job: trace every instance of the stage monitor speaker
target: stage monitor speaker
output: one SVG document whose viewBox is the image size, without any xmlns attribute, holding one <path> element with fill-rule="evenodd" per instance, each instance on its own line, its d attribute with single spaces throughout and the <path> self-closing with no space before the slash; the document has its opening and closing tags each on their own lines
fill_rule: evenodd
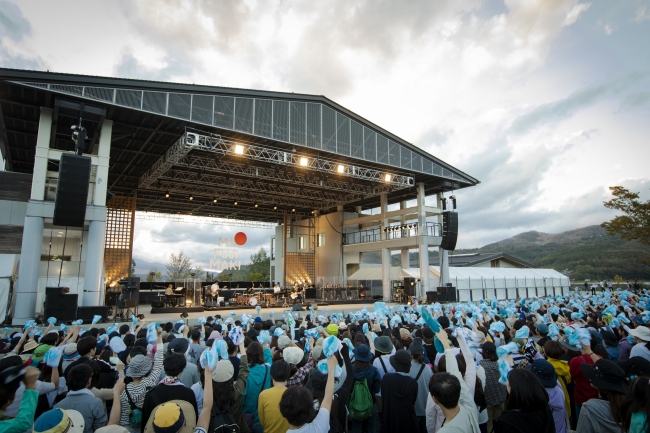
<svg viewBox="0 0 650 433">
<path fill-rule="evenodd" d="M 77 318 L 82 319 L 84 323 L 88 324 L 92 323 L 92 321 L 95 315 L 101 315 L 102 317 L 101 322 L 106 322 L 108 319 L 108 306 L 89 306 L 85 307 L 78 307 L 77 312 Z"/>
<path fill-rule="evenodd" d="M 85 218 L 91 170 L 91 157 L 69 154 L 63 154 L 60 159 L 59 170 L 53 218 L 53 225 L 59 226 L 83 227 Z"/>
<path fill-rule="evenodd" d="M 53 295 L 51 296 L 63 295 L 68 294 L 70 290 L 68 287 L 46 287 L 46 296 Z"/>
<path fill-rule="evenodd" d="M 446 211 L 443 214 L 443 222 L 442 237 L 441 248 L 446 250 L 451 251 L 455 250 L 457 241 L 458 233 L 458 213 L 454 212 Z"/>
<path fill-rule="evenodd" d="M 53 317 L 57 318 L 59 323 L 73 321 L 77 318 L 77 306 L 78 294 L 59 295 L 46 296 L 46 299 L 44 309 L 44 315 L 46 318 Z"/>
<path fill-rule="evenodd" d="M 301 303 L 298 303 L 293 305 L 292 306 L 294 310 L 295 311 L 304 311 Z"/>
</svg>

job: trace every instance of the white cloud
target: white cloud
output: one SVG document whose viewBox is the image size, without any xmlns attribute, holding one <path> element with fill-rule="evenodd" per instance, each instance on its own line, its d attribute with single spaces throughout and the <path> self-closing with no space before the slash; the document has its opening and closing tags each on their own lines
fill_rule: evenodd
<svg viewBox="0 0 650 433">
<path fill-rule="evenodd" d="M 630 17 L 642 22 L 648 15 L 647 8 L 625 5 L 627 27 L 614 13 L 618 6 L 569 0 L 560 2 L 507 0 L 503 4 L 476 0 L 391 2 L 366 0 L 214 2 L 207 0 L 117 2 L 85 4 L 69 0 L 60 2 L 15 2 L 13 15 L 19 37 L 2 37 L 5 51 L 55 71 L 164 80 L 324 95 L 481 180 L 481 185 L 457 193 L 461 207 L 462 246 L 478 246 L 531 228 L 547 232 L 601 222 L 604 215 L 601 202 L 609 186 L 648 172 L 643 162 L 650 159 L 646 138 L 650 133 L 647 123 L 650 87 L 642 72 L 650 70 L 643 44 L 631 44 L 622 37 L 623 29 L 637 40 L 645 40 L 644 26 L 629 25 Z M 184 234 L 184 239 L 161 238 L 157 224 L 137 221 L 136 254 L 164 263 L 165 255 L 182 247 L 203 257 L 209 250 L 181 227 L 167 225 L 164 229 Z M 602 55 L 594 55 L 601 42 L 605 19 L 610 30 L 608 41 L 617 57 L 604 67 Z M 63 26 L 71 9 L 79 9 L 78 26 Z M 268 245 L 269 232 L 256 235 L 255 245 Z M 0 64 L 9 65 L 7 58 L 0 53 Z M 571 218 L 561 217 L 570 210 Z"/>
</svg>

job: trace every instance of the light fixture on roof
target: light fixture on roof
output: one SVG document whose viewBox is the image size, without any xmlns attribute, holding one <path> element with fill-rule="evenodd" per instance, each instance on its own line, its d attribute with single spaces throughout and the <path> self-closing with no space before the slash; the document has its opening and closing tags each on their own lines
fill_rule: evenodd
<svg viewBox="0 0 650 433">
<path fill-rule="evenodd" d="M 171 197 L 170 196 L 170 193 L 166 193 L 165 196 L 167 198 Z"/>
<path fill-rule="evenodd" d="M 309 162 L 308 158 L 306 157 L 300 157 L 299 162 L 300 166 L 308 166 Z"/>
<path fill-rule="evenodd" d="M 294 208 L 293 207 L 292 212 L 295 212 L 297 210 Z"/>
<path fill-rule="evenodd" d="M 235 200 L 234 205 L 237 206 L 238 204 L 237 200 L 236 202 Z"/>
<path fill-rule="evenodd" d="M 219 200 L 215 199 L 214 198 L 213 203 L 217 203 L 218 201 Z"/>
<path fill-rule="evenodd" d="M 344 173 L 345 171 L 345 166 L 341 164 L 340 163 L 337 167 L 337 172 L 340 173 Z"/>
<path fill-rule="evenodd" d="M 387 173 L 387 175 L 386 173 L 384 179 L 386 182 L 390 182 L 392 178 L 392 175 Z"/>
<path fill-rule="evenodd" d="M 254 206 L 256 208 L 258 208 L 259 204 L 258 206 L 258 203 L 255 203 Z"/>
<path fill-rule="evenodd" d="M 189 196 L 189 200 L 193 200 L 193 196 Z"/>
<path fill-rule="evenodd" d="M 243 155 L 244 153 L 244 146 L 239 144 L 236 144 L 234 148 L 234 153 L 239 155 Z"/>
<path fill-rule="evenodd" d="M 273 209 L 276 210 L 277 210 L 277 206 L 274 206 Z"/>
</svg>

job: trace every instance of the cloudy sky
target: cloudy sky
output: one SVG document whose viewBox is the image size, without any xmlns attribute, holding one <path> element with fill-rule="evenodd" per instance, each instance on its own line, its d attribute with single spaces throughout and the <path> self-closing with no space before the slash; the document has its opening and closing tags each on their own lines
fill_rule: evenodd
<svg viewBox="0 0 650 433">
<path fill-rule="evenodd" d="M 608 198 L 608 186 L 622 184 L 649 197 L 650 125 L 650 1 L 507 0 L 391 1 L 374 0 L 234 1 L 16 1 L 0 0 L 0 66 L 11 67 L 317 94 L 326 96 L 482 181 L 480 186 L 457 193 L 461 221 L 459 247 L 476 247 L 529 230 L 553 233 L 603 222 L 614 215 L 601 205 Z M 199 262 L 207 264 L 212 246 L 205 243 L 240 229 L 139 221 L 136 227 L 135 257 L 161 263 L 169 252 L 183 248 Z M 244 257 L 268 242 L 269 230 L 244 229 L 250 235 Z"/>
</svg>

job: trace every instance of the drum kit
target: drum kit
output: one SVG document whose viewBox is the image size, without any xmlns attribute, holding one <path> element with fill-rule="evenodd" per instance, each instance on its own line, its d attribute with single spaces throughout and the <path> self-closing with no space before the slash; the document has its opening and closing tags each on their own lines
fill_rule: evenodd
<svg viewBox="0 0 650 433">
<path fill-rule="evenodd" d="M 242 294 L 238 295 L 234 298 L 236 305 L 243 306 L 250 306 L 254 307 L 258 305 L 267 307 L 275 305 L 275 300 L 272 294 L 266 294 L 262 292 L 257 292 L 253 294 Z"/>
</svg>

